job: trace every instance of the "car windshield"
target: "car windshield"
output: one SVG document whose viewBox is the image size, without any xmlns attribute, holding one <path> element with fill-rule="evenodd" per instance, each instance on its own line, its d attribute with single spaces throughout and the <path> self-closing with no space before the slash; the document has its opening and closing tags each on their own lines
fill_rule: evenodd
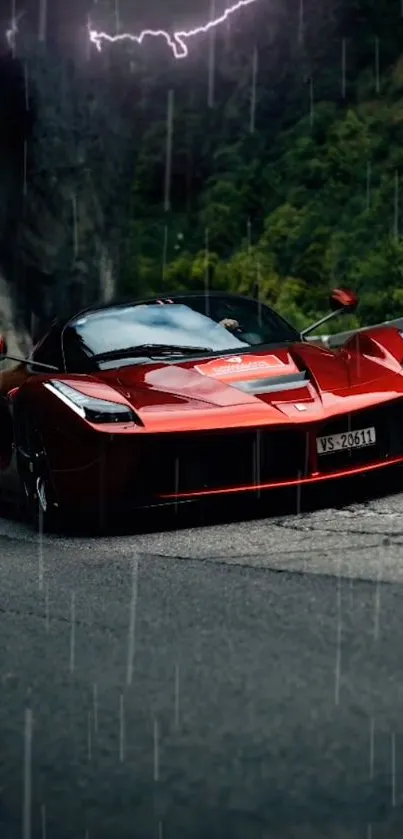
<svg viewBox="0 0 403 839">
<path fill-rule="evenodd" d="M 131 349 L 136 356 L 136 348 L 145 347 L 144 355 L 152 357 L 160 352 L 169 355 L 169 346 L 174 347 L 176 356 L 181 346 L 188 356 L 190 351 L 215 352 L 242 350 L 268 344 L 280 344 L 299 340 L 299 334 L 270 308 L 253 300 L 241 297 L 200 295 L 185 297 L 171 301 L 143 303 L 110 307 L 80 316 L 69 324 L 79 339 L 82 349 L 89 355 L 100 360 L 110 357 L 118 360 L 120 351 L 123 358 L 129 356 Z"/>
</svg>

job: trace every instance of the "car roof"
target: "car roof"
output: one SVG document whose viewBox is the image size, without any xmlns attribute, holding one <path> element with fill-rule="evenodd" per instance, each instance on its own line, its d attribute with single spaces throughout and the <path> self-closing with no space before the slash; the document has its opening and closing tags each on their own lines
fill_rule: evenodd
<svg viewBox="0 0 403 839">
<path fill-rule="evenodd" d="M 78 311 L 74 315 L 63 321 L 63 326 L 73 322 L 78 318 L 82 316 L 104 311 L 110 309 L 123 308 L 131 305 L 135 306 L 143 304 L 151 304 L 159 300 L 164 301 L 171 301 L 203 297 L 222 297 L 242 301 L 254 301 L 253 297 L 225 291 L 211 291 L 199 290 L 199 291 L 167 293 L 154 295 L 151 297 L 135 299 L 131 298 L 119 299 L 105 303 L 90 306 Z M 58 320 L 56 326 L 62 322 Z"/>
</svg>

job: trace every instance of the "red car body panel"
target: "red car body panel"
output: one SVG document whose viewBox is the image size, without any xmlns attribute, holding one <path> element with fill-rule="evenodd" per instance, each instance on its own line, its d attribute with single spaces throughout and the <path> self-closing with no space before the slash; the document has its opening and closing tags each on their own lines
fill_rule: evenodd
<svg viewBox="0 0 403 839">
<path fill-rule="evenodd" d="M 302 341 L 288 347 L 180 361 L 140 363 L 90 375 L 57 374 L 33 375 L 20 388 L 13 391 L 13 400 L 20 414 L 25 412 L 41 433 L 45 444 L 56 503 L 72 510 L 115 503 L 135 507 L 191 499 L 313 483 L 369 472 L 403 461 L 403 339 L 397 329 L 384 327 L 355 335 L 340 350 L 332 351 Z M 365 418 L 367 412 L 393 411 L 394 444 L 369 447 L 358 457 L 318 456 L 315 439 L 333 424 L 348 431 L 351 423 L 361 429 L 376 422 Z M 76 414 L 44 385 L 57 378 L 84 394 L 130 406 L 138 419 L 138 423 L 94 424 Z M 263 475 L 247 461 L 261 444 L 277 458 L 273 475 L 268 465 Z M 288 462 L 282 472 L 280 453 Z M 401 411 L 402 434 L 398 431 Z"/>
</svg>

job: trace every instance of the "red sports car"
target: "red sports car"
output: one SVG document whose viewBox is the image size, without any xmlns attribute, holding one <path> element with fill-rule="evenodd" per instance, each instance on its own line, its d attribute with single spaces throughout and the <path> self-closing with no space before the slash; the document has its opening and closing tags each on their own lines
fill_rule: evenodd
<svg viewBox="0 0 403 839">
<path fill-rule="evenodd" d="M 269 307 L 256 300 L 223 292 L 203 292 L 92 308 L 53 326 L 27 359 L 15 370 L 2 373 L 0 483 L 4 493 L 15 490 L 15 477 L 33 522 L 47 527 L 83 514 L 107 524 L 114 512 L 189 501 L 209 496 L 222 496 L 320 482 L 403 463 L 403 335 L 397 328 L 380 327 L 354 335 L 341 349 L 331 351 L 307 342 L 305 336 L 319 324 L 300 334 Z M 354 309 L 358 300 L 352 292 L 341 288 L 332 292 L 330 316 Z M 3 337 L 2 355 L 9 358 Z"/>
</svg>

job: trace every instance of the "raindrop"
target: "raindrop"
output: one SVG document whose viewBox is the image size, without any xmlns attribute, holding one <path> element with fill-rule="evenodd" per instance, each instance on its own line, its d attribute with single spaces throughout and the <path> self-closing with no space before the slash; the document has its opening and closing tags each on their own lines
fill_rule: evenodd
<svg viewBox="0 0 403 839">
<path fill-rule="evenodd" d="M 121 30 L 120 10 L 119 7 L 119 0 L 115 0 L 115 20 L 116 34 L 119 34 Z"/>
<path fill-rule="evenodd" d="M 73 592 L 71 596 L 71 624 L 70 647 L 70 673 L 73 674 L 75 666 L 75 622 L 76 618 L 75 605 L 75 593 Z"/>
<path fill-rule="evenodd" d="M 399 237 L 399 174 L 397 170 L 395 172 L 395 178 L 394 201 L 394 235 L 397 241 Z"/>
<path fill-rule="evenodd" d="M 392 807 L 396 807 L 396 740 L 395 735 L 393 732 L 391 735 L 391 772 L 392 792 Z"/>
<path fill-rule="evenodd" d="M 92 719 L 91 711 L 88 712 L 87 723 L 87 746 L 88 760 L 90 763 L 92 756 L 92 733 L 91 729 Z"/>
<path fill-rule="evenodd" d="M 164 230 L 163 252 L 162 259 L 162 278 L 163 284 L 165 281 L 166 272 L 168 253 L 168 225 L 165 223 Z"/>
<path fill-rule="evenodd" d="M 209 257 L 210 253 L 209 246 L 209 231 L 207 227 L 205 230 L 205 255 L 204 276 L 205 298 L 205 311 L 207 317 L 210 311 L 209 304 Z"/>
<path fill-rule="evenodd" d="M 47 839 L 46 818 L 46 809 L 45 805 L 41 805 L 41 839 Z"/>
<path fill-rule="evenodd" d="M 79 248 L 78 243 L 78 224 L 77 201 L 75 193 L 72 197 L 72 207 L 73 229 L 73 242 L 74 256 L 77 257 Z"/>
<path fill-rule="evenodd" d="M 120 697 L 119 716 L 119 725 L 120 729 L 119 744 L 119 752 L 120 762 L 124 761 L 125 732 L 124 707 L 124 697 L 122 693 Z"/>
<path fill-rule="evenodd" d="M 250 132 L 253 133 L 255 132 L 256 120 L 256 90 L 257 86 L 258 64 L 258 52 L 256 46 L 253 51 L 252 68 L 252 82 L 251 103 L 250 126 Z"/>
<path fill-rule="evenodd" d="M 375 727 L 373 718 L 371 718 L 370 723 L 370 742 L 369 765 L 369 770 L 370 780 L 373 780 L 374 776 L 374 731 Z"/>
<path fill-rule="evenodd" d="M 154 781 L 158 783 L 159 777 L 159 730 L 158 721 L 155 717 L 154 722 L 153 738 L 154 740 Z"/>
<path fill-rule="evenodd" d="M 43 538 L 43 511 L 41 506 L 39 505 L 39 517 L 38 540 L 38 583 L 39 589 L 41 592 L 43 588 L 44 574 L 44 561 Z"/>
<path fill-rule="evenodd" d="M 43 43 L 46 41 L 47 14 L 47 0 L 39 0 L 39 7 L 38 30 L 38 40 Z"/>
<path fill-rule="evenodd" d="M 379 562 L 378 567 L 376 585 L 375 590 L 374 613 L 374 640 L 377 641 L 379 637 L 379 627 L 380 611 L 381 589 L 381 566 Z"/>
<path fill-rule="evenodd" d="M 133 671 L 133 664 L 135 648 L 135 633 L 136 611 L 138 588 L 138 561 L 136 557 L 133 559 L 132 578 L 132 590 L 130 608 L 130 615 L 128 637 L 127 673 L 127 684 L 131 686 Z"/>
<path fill-rule="evenodd" d="M 93 686 L 93 710 L 94 728 L 94 732 L 97 733 L 98 731 L 98 697 L 97 686 L 95 683 Z"/>
<path fill-rule="evenodd" d="M 48 634 L 49 630 L 49 584 L 46 585 L 45 598 L 45 623 L 46 631 Z"/>
<path fill-rule="evenodd" d="M 175 666 L 175 727 L 178 728 L 179 726 L 179 706 L 180 684 L 180 677 L 179 666 L 177 663 Z"/>
<path fill-rule="evenodd" d="M 167 213 L 171 207 L 170 195 L 171 183 L 172 159 L 173 124 L 174 118 L 174 92 L 171 88 L 168 93 L 167 116 L 166 150 L 165 188 L 164 201 L 164 207 Z"/>
<path fill-rule="evenodd" d="M 180 461 L 178 457 L 175 460 L 175 491 L 174 489 L 175 495 L 175 513 L 177 516 L 178 510 L 178 495 L 179 491 L 180 471 Z"/>
<path fill-rule="evenodd" d="M 27 195 L 27 163 L 28 155 L 27 142 L 25 139 L 24 143 L 23 154 L 23 191 L 24 199 Z"/>
<path fill-rule="evenodd" d="M 208 104 L 211 109 L 214 105 L 214 94 L 215 72 L 216 39 L 216 29 L 213 27 L 210 32 L 209 43 L 209 66 L 208 89 Z M 216 16 L 216 0 L 210 0 L 210 20 L 213 20 Z"/>
<path fill-rule="evenodd" d="M 342 40 L 342 61 L 341 78 L 341 82 L 342 98 L 345 99 L 346 95 L 346 40 L 344 37 Z"/>
<path fill-rule="evenodd" d="M 372 175 L 371 166 L 371 161 L 367 162 L 366 186 L 366 208 L 368 212 L 370 208 L 371 186 L 371 179 Z"/>
<path fill-rule="evenodd" d="M 252 243 L 252 226 L 250 218 L 248 218 L 247 223 L 247 234 L 248 250 L 249 254 L 251 253 Z"/>
<path fill-rule="evenodd" d="M 377 36 L 375 39 L 375 90 L 378 95 L 380 91 L 380 66 L 379 43 L 379 39 Z"/>
<path fill-rule="evenodd" d="M 24 750 L 24 788 L 23 811 L 23 839 L 31 839 L 31 818 L 32 796 L 32 710 L 27 708 L 25 712 Z"/>
<path fill-rule="evenodd" d="M 304 7 L 303 0 L 300 0 L 299 11 L 298 39 L 299 43 L 302 46 L 304 42 Z"/>
<path fill-rule="evenodd" d="M 310 122 L 311 128 L 313 127 L 314 117 L 314 89 L 312 75 L 309 79 L 309 91 L 310 113 Z"/>
<path fill-rule="evenodd" d="M 340 698 L 341 661 L 341 644 L 342 630 L 341 607 L 341 564 L 339 559 L 339 566 L 337 582 L 337 608 L 336 613 L 337 627 L 336 650 L 335 677 L 335 704 L 338 705 Z"/>
</svg>

